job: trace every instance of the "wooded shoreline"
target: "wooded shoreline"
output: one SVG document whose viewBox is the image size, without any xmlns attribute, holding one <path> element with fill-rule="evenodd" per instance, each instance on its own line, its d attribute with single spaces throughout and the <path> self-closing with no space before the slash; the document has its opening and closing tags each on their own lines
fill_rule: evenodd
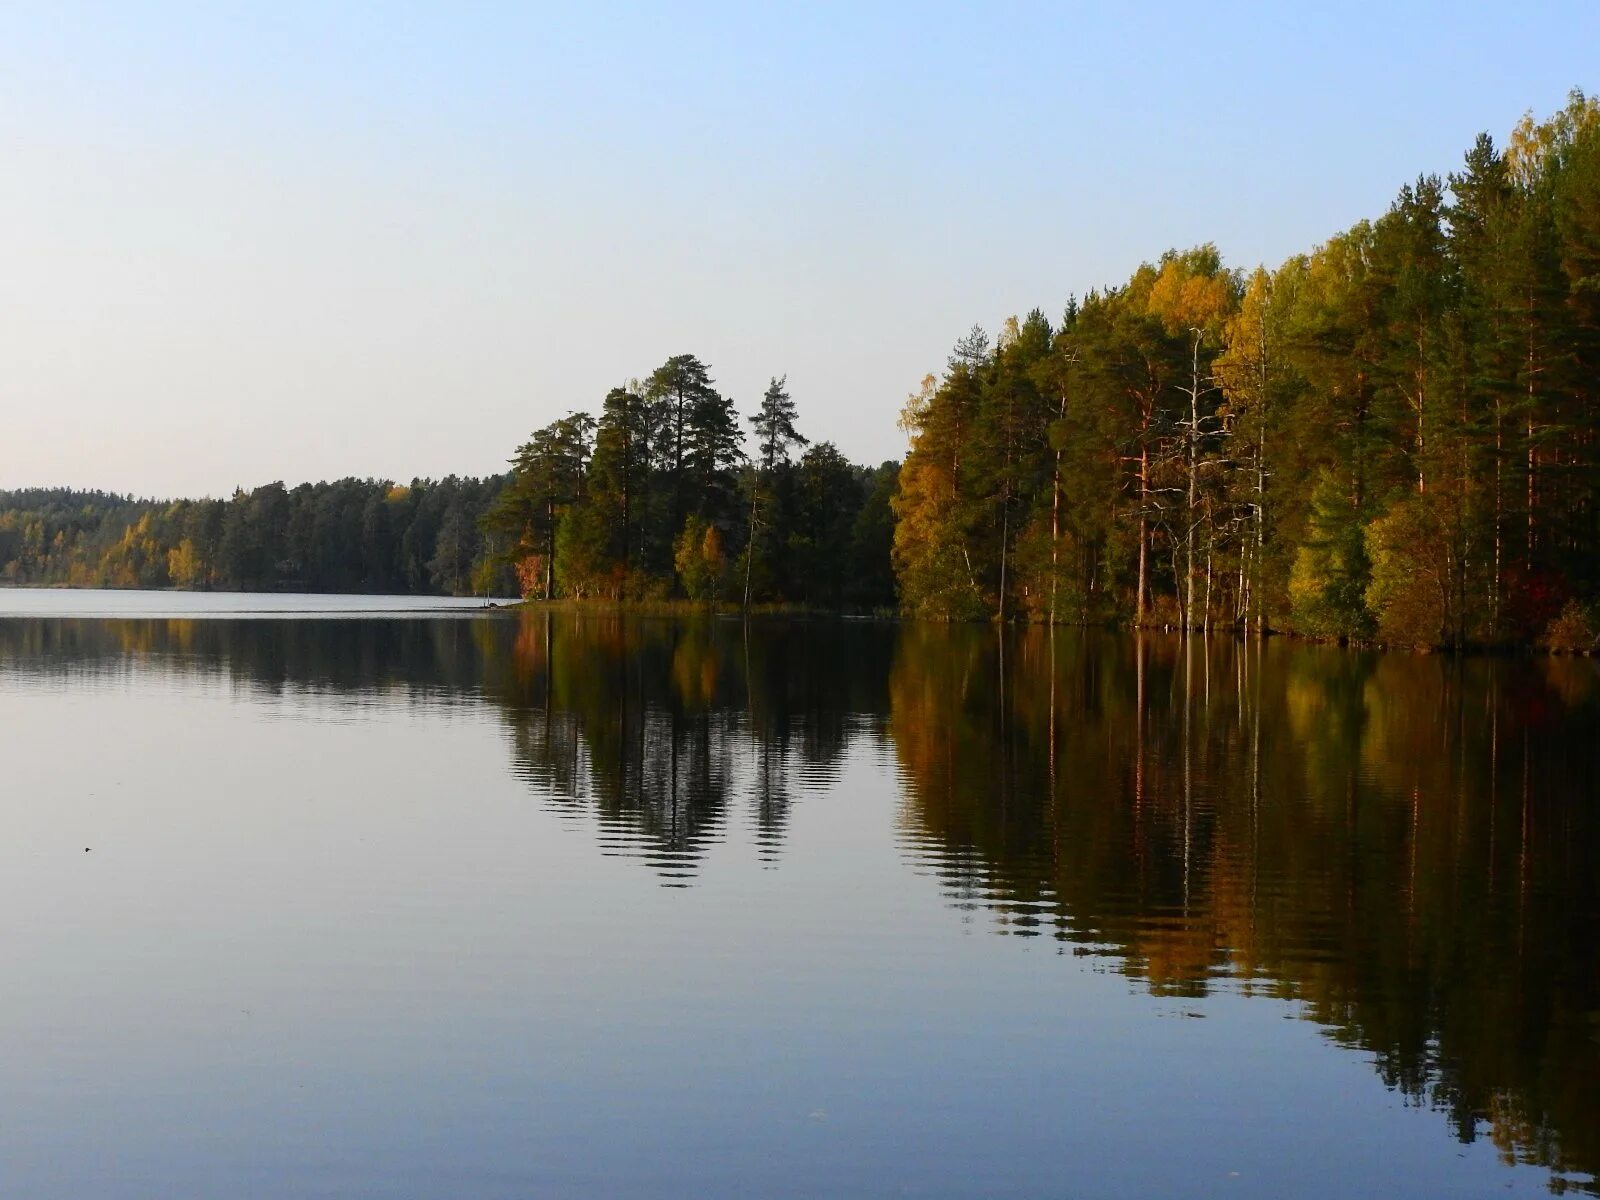
<svg viewBox="0 0 1600 1200">
<path fill-rule="evenodd" d="M 0 492 L 0 583 L 345 593 L 498 594 L 677 613 L 688 607 L 885 612 L 938 620 L 1282 633 L 1355 645 L 1591 651 L 1600 643 L 1600 102 L 1577 91 L 1557 114 L 1519 121 L 1502 147 L 1483 133 L 1448 177 L 1426 174 L 1401 189 L 1391 208 L 1270 269 L 1226 267 L 1215 245 L 1169 250 L 1119 284 L 1069 298 L 1058 321 L 1037 310 L 1004 321 L 996 338 L 975 326 L 899 412 L 911 445 L 903 461 L 866 466 L 807 436 L 785 377 L 777 375 L 746 418 L 695 354 L 680 354 L 605 393 L 596 415 L 575 410 L 535 431 L 500 476 L 268 485 L 221 499 L 158 501 L 67 488 Z"/>
</svg>

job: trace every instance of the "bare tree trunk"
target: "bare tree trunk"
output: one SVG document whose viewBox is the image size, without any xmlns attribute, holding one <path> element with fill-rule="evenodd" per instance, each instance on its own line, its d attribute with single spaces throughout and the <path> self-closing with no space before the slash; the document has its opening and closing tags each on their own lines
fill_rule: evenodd
<svg viewBox="0 0 1600 1200">
<path fill-rule="evenodd" d="M 1194 624 L 1195 576 L 1196 572 L 1194 540 L 1197 522 L 1198 460 L 1199 426 L 1198 399 L 1200 391 L 1198 369 L 1198 350 L 1202 335 L 1200 329 L 1194 329 L 1190 399 L 1190 419 L 1188 437 L 1188 502 L 1185 539 L 1186 555 L 1186 579 L 1183 623 L 1186 630 Z"/>
<path fill-rule="evenodd" d="M 1148 565 L 1149 543 L 1148 514 L 1149 476 L 1149 454 L 1148 445 L 1141 445 L 1139 467 L 1140 502 L 1137 593 L 1136 598 L 1136 622 L 1140 627 L 1145 624 L 1148 614 Z"/>
<path fill-rule="evenodd" d="M 553 599 L 553 567 L 555 555 L 555 526 L 554 507 L 553 502 L 547 505 L 547 511 L 549 527 L 547 546 L 548 552 L 546 556 L 544 598 L 547 602 Z"/>
<path fill-rule="evenodd" d="M 1054 451 L 1052 482 L 1051 565 L 1051 574 L 1049 612 L 1049 621 L 1052 626 L 1057 623 L 1057 603 L 1059 568 L 1059 549 L 1061 494 L 1061 473 L 1062 449 L 1058 446 Z M 1058 411 L 1058 421 L 1064 421 L 1068 400 L 1068 391 L 1064 385 L 1061 393 Z"/>
<path fill-rule="evenodd" d="M 1264 307 L 1260 327 L 1260 394 L 1259 431 L 1256 454 L 1255 551 L 1252 564 L 1253 583 L 1250 589 L 1250 601 L 1256 606 L 1256 623 L 1258 635 L 1264 628 L 1264 609 L 1260 576 L 1264 558 L 1265 497 L 1267 426 L 1269 407 L 1269 368 L 1266 315 Z M 1248 629 L 1249 611 L 1247 606 L 1246 625 Z"/>
<path fill-rule="evenodd" d="M 1008 445 L 1006 460 L 1006 479 L 1002 491 L 1002 531 L 998 609 L 998 620 L 1003 624 L 1006 619 L 1009 554 L 1009 514 L 1011 494 L 1011 470 L 1013 458 L 1011 449 Z"/>
<path fill-rule="evenodd" d="M 1052 488 L 1052 533 L 1051 556 L 1051 580 L 1049 610 L 1049 619 L 1052 626 L 1057 623 L 1057 602 L 1059 567 L 1059 537 L 1061 492 L 1060 479 L 1060 462 L 1061 452 L 1057 449 Z"/>
<path fill-rule="evenodd" d="M 756 534 L 758 523 L 757 513 L 760 484 L 759 473 L 752 488 L 752 498 L 746 554 L 746 566 L 743 593 L 743 611 L 748 614 L 750 606 L 751 580 L 752 565 L 756 550 Z"/>
<path fill-rule="evenodd" d="M 1250 578 L 1247 566 L 1249 543 L 1247 538 L 1241 537 L 1239 551 L 1239 562 L 1237 592 L 1235 600 L 1235 623 L 1241 628 L 1248 632 L 1250 604 L 1249 582 Z"/>
<path fill-rule="evenodd" d="M 1533 308 L 1533 296 L 1531 290 L 1528 295 L 1525 326 L 1527 331 L 1525 371 L 1527 376 L 1526 448 L 1526 566 L 1532 567 L 1536 545 L 1536 469 L 1535 428 L 1536 378 L 1537 374 Z"/>
<path fill-rule="evenodd" d="M 1526 529 L 1526 557 L 1529 567 L 1533 563 L 1536 544 L 1536 453 L 1534 441 L 1535 431 L 1531 405 L 1532 397 L 1530 393 L 1530 406 L 1527 422 L 1526 506 L 1527 510 Z"/>
<path fill-rule="evenodd" d="M 1006 610 L 1008 574 L 1009 514 L 1009 499 L 1008 495 L 1003 503 L 1002 514 L 1002 540 L 1000 562 L 1000 571 L 998 611 L 998 620 L 1003 624 L 1006 619 Z"/>
</svg>

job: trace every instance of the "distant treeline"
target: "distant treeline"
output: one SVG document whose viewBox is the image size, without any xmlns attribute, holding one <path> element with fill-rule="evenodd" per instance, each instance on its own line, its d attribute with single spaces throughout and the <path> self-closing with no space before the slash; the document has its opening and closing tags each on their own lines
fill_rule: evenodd
<svg viewBox="0 0 1600 1200">
<path fill-rule="evenodd" d="M 1544 123 L 1525 118 L 1504 150 L 1480 135 L 1457 174 L 1420 177 L 1377 221 L 1362 223 L 1272 270 L 1226 270 L 1213 246 L 1166 254 L 1121 285 L 1070 303 L 1057 327 L 1037 311 L 1008 323 L 995 344 L 976 329 L 904 409 L 913 444 L 899 481 L 894 557 L 903 607 L 929 617 L 1131 622 L 1193 628 L 1279 627 L 1319 636 L 1451 645 L 1544 639 L 1576 647 L 1593 643 L 1592 612 L 1600 587 L 1600 103 L 1575 92 L 1568 106 Z"/>
<path fill-rule="evenodd" d="M 505 478 L 464 479 L 453 477 L 398 485 L 388 481 L 350 479 L 288 488 L 277 482 L 222 500 L 149 501 L 100 492 L 59 489 L 0 491 L 0 582 L 16 584 L 159 588 L 401 593 L 507 594 L 512 585 L 505 557 L 479 528 L 483 516 L 505 486 Z"/>
</svg>

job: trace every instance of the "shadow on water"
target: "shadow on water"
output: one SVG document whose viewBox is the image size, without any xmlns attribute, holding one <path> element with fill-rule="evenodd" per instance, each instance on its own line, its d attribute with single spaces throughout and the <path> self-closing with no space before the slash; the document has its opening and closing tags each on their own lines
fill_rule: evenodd
<svg viewBox="0 0 1600 1200">
<path fill-rule="evenodd" d="M 1489 1136 L 1506 1160 L 1548 1167 L 1553 1188 L 1593 1192 L 1600 1151 L 1600 879 L 1593 870 L 1600 847 L 1600 673 L 1593 662 L 1363 654 L 1308 646 L 912 625 L 680 622 L 542 615 L 468 621 L 0 621 L 0 672 L 88 682 L 144 670 L 224 678 L 255 693 L 324 692 L 347 700 L 492 706 L 505 731 L 513 773 L 570 821 L 592 821 L 601 852 L 639 857 L 670 887 L 690 884 L 738 812 L 761 858 L 779 867 L 789 816 L 806 791 L 835 783 L 852 746 L 884 752 L 902 856 L 973 922 L 1101 961 L 1155 994 L 1196 998 L 1220 990 L 1292 1000 L 1338 1044 L 1368 1054 L 1389 1088 L 1441 1112 L 1462 1141 Z"/>
</svg>

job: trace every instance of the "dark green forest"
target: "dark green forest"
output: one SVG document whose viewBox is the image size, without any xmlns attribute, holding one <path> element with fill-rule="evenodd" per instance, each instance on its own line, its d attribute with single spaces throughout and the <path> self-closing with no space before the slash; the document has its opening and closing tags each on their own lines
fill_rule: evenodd
<svg viewBox="0 0 1600 1200">
<path fill-rule="evenodd" d="M 699 357 L 684 355 L 535 432 L 500 478 L 269 486 L 222 501 L 147 502 L 91 492 L 0 492 L 0 581 L 23 584 L 479 593 L 528 597 L 901 610 L 911 616 L 1291 632 L 1339 640 L 1444 646 L 1543 643 L 1565 650 L 1594 647 L 1600 572 L 1600 102 L 1577 92 L 1546 121 L 1525 116 L 1502 146 L 1480 134 L 1452 174 L 1419 176 L 1385 211 L 1272 268 L 1231 269 L 1212 245 L 1166 252 L 1120 284 L 1070 299 L 1056 322 L 1039 310 L 1006 320 L 994 339 L 975 326 L 902 409 L 911 447 L 903 463 L 859 467 L 826 442 L 811 443 L 784 379 L 775 377 L 750 416 L 741 416 Z"/>
<path fill-rule="evenodd" d="M 850 463 L 830 442 L 811 444 L 798 427 L 798 409 L 782 378 L 773 378 L 754 415 L 742 422 L 731 400 L 716 388 L 707 365 L 691 354 L 672 357 L 645 380 L 614 389 L 604 399 L 598 418 L 575 412 L 538 431 L 517 453 L 511 478 L 483 521 L 488 537 L 504 539 L 524 596 L 659 600 L 681 597 L 712 604 L 785 602 L 823 608 L 875 608 L 895 603 L 890 553 L 898 466 L 889 462 L 875 470 Z"/>
</svg>

